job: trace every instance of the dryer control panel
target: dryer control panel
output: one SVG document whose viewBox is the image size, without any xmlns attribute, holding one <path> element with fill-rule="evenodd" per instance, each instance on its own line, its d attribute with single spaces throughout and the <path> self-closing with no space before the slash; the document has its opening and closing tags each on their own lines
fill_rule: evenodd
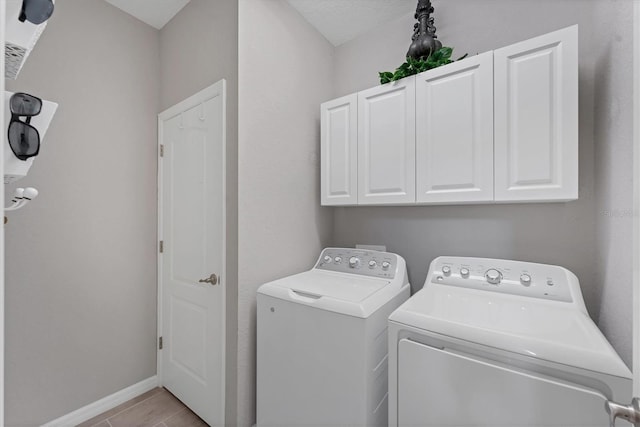
<svg viewBox="0 0 640 427">
<path fill-rule="evenodd" d="M 582 300 L 578 281 L 575 275 L 563 267 L 518 261 L 481 258 L 447 257 L 438 257 L 431 264 L 427 282 L 475 289 L 566 302 L 573 302 L 577 295 Z"/>
<path fill-rule="evenodd" d="M 393 279 L 396 275 L 398 264 L 398 257 L 396 254 L 369 250 L 345 248 L 327 248 L 323 250 L 318 261 L 315 266 L 316 269 L 326 270 L 344 273 L 349 273 L 388 279 Z"/>
</svg>

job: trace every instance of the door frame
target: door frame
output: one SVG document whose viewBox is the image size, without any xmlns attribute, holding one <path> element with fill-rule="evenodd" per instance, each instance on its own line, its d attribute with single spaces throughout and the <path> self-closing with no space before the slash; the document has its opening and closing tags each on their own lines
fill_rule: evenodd
<svg viewBox="0 0 640 427">
<path fill-rule="evenodd" d="M 633 396 L 640 396 L 640 0 L 633 0 L 633 7 L 633 233 L 633 266 L 632 284 L 633 288 L 633 354 L 632 366 L 633 378 Z"/>
<path fill-rule="evenodd" d="M 227 253 L 227 190 L 226 186 L 227 160 L 227 107 L 226 80 L 222 79 L 217 82 L 162 112 L 158 116 L 158 140 L 157 144 L 158 174 L 158 219 L 157 238 L 158 242 L 157 261 L 157 335 L 156 343 L 157 357 L 157 370 L 158 386 L 163 386 L 163 354 L 158 345 L 158 339 L 163 336 L 162 326 L 163 322 L 163 270 L 162 255 L 159 249 L 159 243 L 163 238 L 163 192 L 164 188 L 163 177 L 163 163 L 160 154 L 160 146 L 163 142 L 164 132 L 163 125 L 165 121 L 179 114 L 184 111 L 197 106 L 217 95 L 221 96 L 223 104 L 222 113 L 222 122 L 223 126 L 222 135 L 222 154 L 223 158 L 222 167 L 222 221 L 223 225 L 222 236 L 222 264 L 220 278 L 220 285 L 222 293 L 222 330 L 221 345 L 223 365 L 222 380 L 220 386 L 222 401 L 221 407 L 226 409 L 226 383 L 227 377 L 226 373 L 227 359 L 226 349 L 227 327 L 226 317 L 227 311 L 226 302 L 227 292 L 226 285 L 227 273 L 226 269 Z M 223 424 L 226 418 L 226 413 L 221 414 Z"/>
<path fill-rule="evenodd" d="M 5 328 L 5 282 L 4 278 L 5 274 L 5 259 L 4 226 L 0 230 L 0 427 L 4 427 L 4 413 L 5 389 L 4 385 L 5 381 L 5 336 L 4 332 Z M 5 46 L 6 20 L 6 0 L 0 0 L 0 45 Z M 5 129 L 4 114 L 5 105 L 3 101 L 0 105 L 0 129 Z M 0 174 L 4 176 L 4 150 L 0 150 Z M 3 54 L 0 58 L 0 69 L 5 71 L 5 58 Z M 3 77 L 0 81 L 0 93 L 4 93 L 5 87 L 5 80 Z M 4 201 L 5 187 L 3 184 L 0 189 L 0 200 Z"/>
</svg>

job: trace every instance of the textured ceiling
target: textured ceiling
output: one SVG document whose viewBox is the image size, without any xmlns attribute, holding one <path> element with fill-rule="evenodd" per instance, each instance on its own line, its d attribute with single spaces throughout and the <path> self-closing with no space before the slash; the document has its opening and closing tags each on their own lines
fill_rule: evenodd
<svg viewBox="0 0 640 427">
<path fill-rule="evenodd" d="M 104 0 L 114 6 L 128 13 L 142 21 L 158 29 L 160 29 L 176 15 L 190 0 Z"/>
<path fill-rule="evenodd" d="M 417 0 L 287 0 L 300 14 L 335 46 L 340 45 L 361 35 L 381 24 L 415 11 Z"/>
</svg>

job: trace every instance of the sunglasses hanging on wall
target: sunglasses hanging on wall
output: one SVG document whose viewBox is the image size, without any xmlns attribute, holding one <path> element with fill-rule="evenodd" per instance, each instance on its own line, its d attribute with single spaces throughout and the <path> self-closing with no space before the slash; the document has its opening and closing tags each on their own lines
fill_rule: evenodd
<svg viewBox="0 0 640 427">
<path fill-rule="evenodd" d="M 54 5 L 52 0 L 23 0 L 21 11 L 19 17 L 19 21 L 22 22 L 28 21 L 36 25 L 41 24 L 50 18 L 54 10 Z"/>
<path fill-rule="evenodd" d="M 30 124 L 31 118 L 40 114 L 42 107 L 42 100 L 34 96 L 24 93 L 15 93 L 10 99 L 11 120 L 8 129 L 8 139 L 10 147 L 17 158 L 24 161 L 31 157 L 38 155 L 40 146 L 40 136 L 38 130 Z M 26 119 L 24 121 L 20 120 L 22 116 Z"/>
</svg>

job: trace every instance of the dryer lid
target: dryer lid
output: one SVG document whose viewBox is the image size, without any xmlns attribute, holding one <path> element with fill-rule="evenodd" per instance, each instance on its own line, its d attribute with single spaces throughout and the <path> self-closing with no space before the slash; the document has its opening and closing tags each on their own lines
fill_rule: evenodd
<svg viewBox="0 0 640 427">
<path fill-rule="evenodd" d="M 447 336 L 548 361 L 624 378 L 631 378 L 630 371 L 588 315 L 570 303 L 537 299 L 434 284 L 428 284 L 390 316 L 391 321 Z"/>
<path fill-rule="evenodd" d="M 380 291 L 390 286 L 390 280 L 366 277 L 354 274 L 337 273 L 328 271 L 312 270 L 267 283 L 259 288 L 258 293 L 312 306 L 318 308 L 358 317 L 367 317 L 399 291 L 388 293 Z"/>
</svg>

